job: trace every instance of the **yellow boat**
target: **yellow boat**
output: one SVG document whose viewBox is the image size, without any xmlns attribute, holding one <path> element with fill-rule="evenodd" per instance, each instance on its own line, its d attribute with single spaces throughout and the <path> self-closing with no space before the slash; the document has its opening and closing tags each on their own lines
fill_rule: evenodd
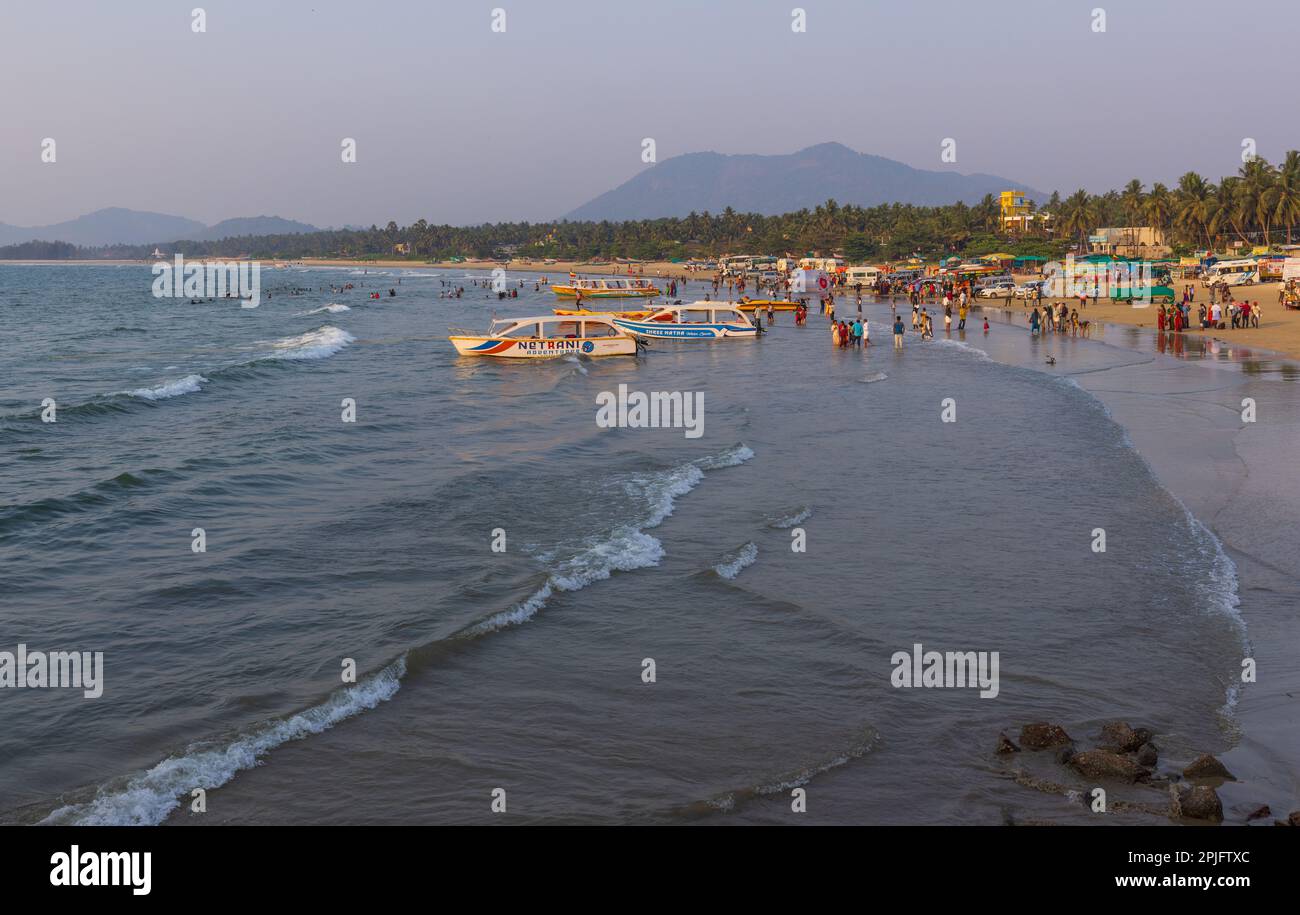
<svg viewBox="0 0 1300 915">
<path fill-rule="evenodd" d="M 758 309 L 766 309 L 770 307 L 773 311 L 796 311 L 799 307 L 799 303 L 783 300 L 764 300 L 742 299 L 735 306 L 744 311 L 752 311 Z"/>
<path fill-rule="evenodd" d="M 639 310 L 606 311 L 598 310 L 553 308 L 553 314 L 560 316 L 571 316 L 575 317 L 590 316 L 616 317 L 636 321 L 644 320 L 659 309 Z"/>
<path fill-rule="evenodd" d="M 619 298 L 659 296 L 662 291 L 644 279 L 612 279 L 574 279 L 568 284 L 557 284 L 550 286 L 553 293 L 560 297 L 575 298 L 580 295 L 583 299 L 596 298 Z"/>
</svg>

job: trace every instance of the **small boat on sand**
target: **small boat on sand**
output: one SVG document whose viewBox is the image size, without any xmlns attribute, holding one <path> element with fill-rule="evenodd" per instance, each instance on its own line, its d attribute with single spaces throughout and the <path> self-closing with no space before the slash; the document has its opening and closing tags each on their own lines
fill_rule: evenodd
<svg viewBox="0 0 1300 915">
<path fill-rule="evenodd" d="M 460 355 L 526 359 L 553 358 L 569 355 L 591 356 L 634 355 L 639 345 L 636 339 L 616 327 L 610 317 L 601 315 L 575 316 L 545 316 L 493 320 L 488 332 L 482 335 L 456 334 L 448 337 Z"/>
</svg>

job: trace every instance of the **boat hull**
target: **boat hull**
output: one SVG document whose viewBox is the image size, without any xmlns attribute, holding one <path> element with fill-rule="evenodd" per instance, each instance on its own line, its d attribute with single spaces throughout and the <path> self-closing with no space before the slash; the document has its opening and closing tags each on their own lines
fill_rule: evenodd
<svg viewBox="0 0 1300 915">
<path fill-rule="evenodd" d="M 765 310 L 770 309 L 774 311 L 783 311 L 792 312 L 797 310 L 799 306 L 797 302 L 792 302 L 776 300 L 753 300 L 749 301 L 737 303 L 735 307 L 743 311 L 753 311 L 757 309 Z"/>
<path fill-rule="evenodd" d="M 625 298 L 646 298 L 661 295 L 660 289 L 654 287 L 619 289 L 581 289 L 572 286 L 558 285 L 551 285 L 551 291 L 560 298 L 577 298 L 580 292 L 582 299 Z"/>
<path fill-rule="evenodd" d="M 633 321 L 616 318 L 612 321 L 616 327 L 628 334 L 647 339 L 695 341 L 707 341 L 728 338 L 757 337 L 757 327 L 740 324 L 673 323 L 656 321 Z"/>
<path fill-rule="evenodd" d="M 636 341 L 629 337 L 612 337 L 585 339 L 501 338 L 484 336 L 452 336 L 448 338 L 461 356 L 484 356 L 513 359 L 552 359 L 571 355 L 593 357 L 623 355 L 634 355 L 636 351 Z"/>
</svg>

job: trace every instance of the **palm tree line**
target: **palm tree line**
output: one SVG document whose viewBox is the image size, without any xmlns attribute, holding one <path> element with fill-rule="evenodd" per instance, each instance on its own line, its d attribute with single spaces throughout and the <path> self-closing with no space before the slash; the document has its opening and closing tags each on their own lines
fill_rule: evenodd
<svg viewBox="0 0 1300 915">
<path fill-rule="evenodd" d="M 854 261 L 957 254 L 972 256 L 1002 250 L 1020 256 L 1062 257 L 1073 244 L 1083 250 L 1089 234 L 1100 226 L 1150 226 L 1161 231 L 1177 254 L 1199 249 L 1222 250 L 1231 242 L 1271 244 L 1283 237 L 1289 245 L 1300 217 L 1300 152 L 1290 150 L 1278 167 L 1256 156 L 1243 163 L 1238 173 L 1213 184 L 1194 172 L 1185 173 L 1172 189 L 1157 181 L 1148 189 L 1136 178 L 1120 190 L 1093 196 L 1081 189 L 1063 199 L 1056 192 L 1040 208 L 1052 218 L 1029 221 L 1027 229 L 1012 236 L 1003 231 L 998 201 L 990 193 L 976 205 L 918 206 L 897 203 L 866 207 L 826 202 L 815 207 L 777 215 L 738 213 L 729 207 L 719 214 L 693 212 L 685 217 L 613 222 L 502 223 L 467 226 L 434 225 L 423 219 L 403 228 L 396 224 L 295 234 L 234 237 L 211 242 L 158 242 L 168 255 L 269 259 L 324 258 L 392 258 L 398 246 L 409 246 L 412 262 L 514 256 L 533 259 L 683 259 L 733 253 L 840 253 Z M 156 244 L 81 248 L 46 241 L 0 248 L 0 258 L 36 257 L 148 258 Z"/>
</svg>

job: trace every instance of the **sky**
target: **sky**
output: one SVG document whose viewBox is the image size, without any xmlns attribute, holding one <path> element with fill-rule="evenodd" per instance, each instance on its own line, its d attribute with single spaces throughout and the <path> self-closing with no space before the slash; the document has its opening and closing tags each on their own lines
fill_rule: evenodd
<svg viewBox="0 0 1300 915">
<path fill-rule="evenodd" d="M 161 0 L 38 2 L 0 1 L 0 223 L 46 225 L 109 206 L 170 213 L 209 223 L 238 216 L 277 215 L 322 226 L 552 220 L 644 170 L 642 139 L 653 138 L 658 161 L 686 152 L 787 153 L 829 140 L 921 168 L 991 173 L 1046 192 L 1119 188 L 1131 178 L 1172 183 L 1189 169 L 1214 179 L 1238 170 L 1245 137 L 1271 162 L 1300 144 L 1294 92 L 1300 84 L 1300 5 L 1293 0 L 989 0 L 483 0 L 301 0 Z M 342 139 L 356 140 L 356 162 L 342 162 Z M 940 161 L 945 138 L 956 140 L 956 162 Z M 45 138 L 55 139 L 55 162 L 40 161 Z M 805 11 L 806 31 L 793 30 L 795 8 Z M 206 31 L 193 31 L 195 8 L 204 10 Z M 494 10 L 504 10 L 504 31 L 493 31 Z M 1105 31 L 1095 31 L 1096 9 L 1105 10 Z"/>
</svg>

